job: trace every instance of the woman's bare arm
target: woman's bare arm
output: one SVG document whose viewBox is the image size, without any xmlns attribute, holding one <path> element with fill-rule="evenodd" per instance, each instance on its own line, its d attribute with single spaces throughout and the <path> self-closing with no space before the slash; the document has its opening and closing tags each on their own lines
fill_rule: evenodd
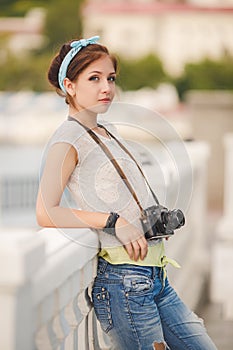
<svg viewBox="0 0 233 350">
<path fill-rule="evenodd" d="M 36 212 L 38 224 L 43 227 L 68 227 L 73 228 L 82 227 L 90 227 L 99 229 L 104 227 L 108 217 L 109 213 L 96 213 L 70 208 L 61 207 L 60 204 L 61 198 L 68 180 L 78 161 L 77 157 L 77 153 L 74 147 L 66 143 L 58 143 L 53 145 L 49 151 L 45 166 L 41 180 L 37 199 Z"/>
<path fill-rule="evenodd" d="M 96 212 L 92 212 L 70 208 L 60 206 L 61 198 L 69 178 L 73 171 L 78 161 L 77 153 L 74 147 L 66 143 L 58 143 L 52 146 L 48 154 L 39 189 L 36 208 L 36 212 L 38 224 L 43 227 L 55 227 L 78 228 L 87 228 L 102 229 L 105 225 L 108 219 L 109 213 Z M 120 216 L 116 223 L 116 235 L 119 240 L 124 246 L 131 259 L 138 260 L 139 256 L 142 259 L 147 255 L 147 243 L 142 232 L 132 225 L 126 220 Z"/>
</svg>

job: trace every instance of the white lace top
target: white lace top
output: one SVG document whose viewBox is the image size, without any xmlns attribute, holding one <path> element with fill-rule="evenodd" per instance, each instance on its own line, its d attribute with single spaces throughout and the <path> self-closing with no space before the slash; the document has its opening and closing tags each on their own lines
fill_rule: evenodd
<svg viewBox="0 0 233 350">
<path fill-rule="evenodd" d="M 140 210 L 134 199 L 126 186 L 114 167 L 98 144 L 94 141 L 84 128 L 75 121 L 71 121 L 65 120 L 53 135 L 50 141 L 49 146 L 59 142 L 64 142 L 73 145 L 77 151 L 78 155 L 78 164 L 71 175 L 67 185 L 79 209 L 90 211 L 106 212 L 109 213 L 113 211 L 118 213 L 131 223 L 141 229 L 140 216 Z M 98 135 L 109 149 L 123 170 L 136 193 L 143 208 L 145 208 L 155 203 L 154 202 L 142 176 L 135 163 L 120 147 L 114 139 L 109 139 Z M 112 235 L 99 230 L 99 236 L 101 247 L 115 247 L 121 245 L 117 238 Z M 126 146 L 135 157 L 138 160 L 134 152 L 125 141 L 123 141 L 117 133 L 116 129 L 112 124 L 104 122 L 103 125 Z M 149 245 L 156 245 L 160 240 L 149 242 Z"/>
</svg>

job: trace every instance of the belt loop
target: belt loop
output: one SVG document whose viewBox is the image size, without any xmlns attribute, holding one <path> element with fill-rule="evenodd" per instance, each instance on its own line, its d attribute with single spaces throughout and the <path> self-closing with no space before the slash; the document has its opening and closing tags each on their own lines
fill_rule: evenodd
<svg viewBox="0 0 233 350">
<path fill-rule="evenodd" d="M 154 280 L 156 276 L 156 266 L 153 266 L 152 269 L 152 279 Z"/>
<path fill-rule="evenodd" d="M 108 263 L 105 259 L 101 258 L 99 258 L 98 269 L 98 273 L 101 274 L 105 273 L 106 269 L 107 269 Z"/>
</svg>

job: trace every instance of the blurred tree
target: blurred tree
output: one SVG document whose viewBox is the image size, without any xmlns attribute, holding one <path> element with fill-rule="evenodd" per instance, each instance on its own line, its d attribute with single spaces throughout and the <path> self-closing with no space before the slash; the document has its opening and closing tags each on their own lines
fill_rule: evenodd
<svg viewBox="0 0 233 350">
<path fill-rule="evenodd" d="M 173 84 L 174 83 L 178 91 L 180 98 L 182 99 L 184 94 L 187 90 L 194 89 L 211 90 L 215 89 L 222 90 L 233 90 L 233 57 L 229 55 L 225 55 L 221 60 L 215 61 L 209 59 L 205 59 L 197 63 L 189 63 L 185 65 L 183 75 L 173 80 Z"/>
<path fill-rule="evenodd" d="M 28 55 L 22 57 L 18 56 L 14 56 L 7 52 L 4 52 L 0 61 L 0 68 L 2 71 L 0 82 L 0 90 L 11 91 L 27 90 L 42 91 L 50 89 L 47 80 L 46 74 L 50 60 L 51 62 L 52 51 L 57 50 L 58 46 L 65 41 L 81 36 L 82 31 L 81 10 L 81 6 L 84 0 L 71 0 L 68 2 L 61 0 L 35 0 L 29 1 L 1 0 L 8 6 L 8 10 L 10 9 L 11 5 L 18 6 L 22 4 L 30 5 L 28 10 L 39 4 L 46 4 L 47 16 L 45 24 L 45 34 L 47 37 L 46 45 L 43 49 L 28 53 Z M 7 39 L 2 38 L 2 41 Z M 8 11 L 12 14 L 13 12 Z"/>
<path fill-rule="evenodd" d="M 46 73 L 48 68 L 49 63 L 51 59 L 51 55 L 43 55 L 35 57 L 31 57 L 16 58 L 15 56 L 8 54 L 5 58 L 4 62 L 0 61 L 1 78 L 0 81 L 0 91 L 17 91 L 26 90 L 41 91 L 45 91 L 51 89 L 47 81 Z"/>
<path fill-rule="evenodd" d="M 24 16 L 31 8 L 36 7 L 46 7 L 48 2 L 49 1 L 43 0 L 32 0 L 28 1 L 22 0 L 0 0 L 0 16 Z"/>
<path fill-rule="evenodd" d="M 61 44 L 73 38 L 78 38 L 82 35 L 82 30 L 81 7 L 85 0 L 71 0 L 67 1 L 61 0 L 50 0 L 48 4 L 47 10 L 47 14 L 45 24 L 44 34 L 46 35 L 48 39 L 46 47 L 44 49 L 49 51 L 54 50 L 56 51 Z"/>
<path fill-rule="evenodd" d="M 154 88 L 162 81 L 166 80 L 166 74 L 165 74 L 161 60 L 156 56 L 151 54 L 137 60 L 130 60 L 120 59 L 120 72 L 118 82 L 119 86 L 124 90 L 136 90 L 146 86 Z"/>
<path fill-rule="evenodd" d="M 17 0 L 0 0 L 0 6 L 1 4 L 0 11 L 0 16 L 5 16 L 6 13 L 10 12 L 13 4 L 16 3 Z"/>
<path fill-rule="evenodd" d="M 4 6 L 10 6 L 11 4 L 16 2 L 18 0 L 2 0 L 0 1 L 1 7 Z"/>
</svg>

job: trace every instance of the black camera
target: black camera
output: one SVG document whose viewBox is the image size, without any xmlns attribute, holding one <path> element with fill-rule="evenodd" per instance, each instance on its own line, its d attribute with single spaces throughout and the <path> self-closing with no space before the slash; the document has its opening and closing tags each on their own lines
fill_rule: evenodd
<svg viewBox="0 0 233 350">
<path fill-rule="evenodd" d="M 144 210 L 141 218 L 140 218 L 145 236 L 146 240 L 152 240 L 161 238 L 165 238 L 174 235 L 174 230 L 179 228 L 185 224 L 185 218 L 183 213 L 180 209 L 168 210 L 167 208 L 160 205 L 154 205 Z"/>
</svg>

